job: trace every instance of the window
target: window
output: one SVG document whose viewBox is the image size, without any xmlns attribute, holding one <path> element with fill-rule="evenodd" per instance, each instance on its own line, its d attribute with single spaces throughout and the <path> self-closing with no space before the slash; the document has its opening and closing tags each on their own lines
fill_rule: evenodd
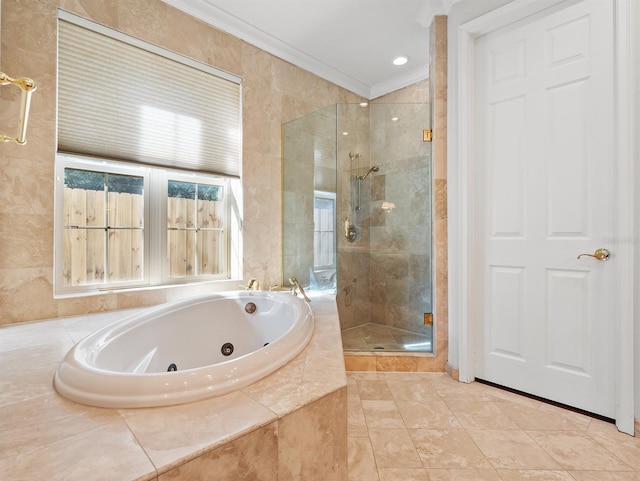
<svg viewBox="0 0 640 481">
<path fill-rule="evenodd" d="M 240 222 L 235 194 L 240 180 L 205 174 L 188 173 L 153 167 L 83 158 L 67 155 L 58 155 L 56 161 L 57 176 L 56 189 L 56 293 L 61 295 L 124 288 L 179 284 L 186 282 L 228 279 L 239 272 L 238 246 L 231 250 L 230 244 L 238 239 Z"/>
<path fill-rule="evenodd" d="M 336 197 L 336 193 L 315 191 L 314 198 L 314 273 L 317 286 L 318 289 L 335 289 L 336 258 L 335 255 L 336 250 L 335 221 Z"/>
<path fill-rule="evenodd" d="M 58 10 L 58 95 L 55 220 L 55 293 L 62 296 L 97 293 L 104 290 L 140 288 L 236 278 L 241 277 L 242 227 L 240 175 L 242 144 L 241 78 L 69 13 Z"/>
<path fill-rule="evenodd" d="M 224 184 L 215 183 L 197 183 L 168 180 L 167 210 L 167 247 L 169 262 L 169 278 L 182 278 L 191 276 L 214 275 L 225 274 L 225 230 L 226 206 L 224 200 Z"/>
<path fill-rule="evenodd" d="M 74 168 L 64 168 L 63 215 L 63 250 L 62 283 L 63 287 L 118 284 L 133 281 L 140 281 L 144 279 L 144 250 L 145 208 L 144 191 L 145 177 L 141 175 L 127 175 L 103 171 L 99 172 Z"/>
</svg>

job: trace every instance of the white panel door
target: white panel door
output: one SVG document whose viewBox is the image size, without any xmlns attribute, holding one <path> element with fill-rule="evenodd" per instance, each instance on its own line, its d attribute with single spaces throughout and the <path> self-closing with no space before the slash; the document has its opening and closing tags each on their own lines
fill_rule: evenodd
<svg viewBox="0 0 640 481">
<path fill-rule="evenodd" d="M 613 235 L 615 214 L 614 193 L 614 168 L 613 2 L 608 0 L 586 0 L 575 4 L 555 7 L 475 40 L 475 127 L 473 144 L 478 162 L 473 186 L 478 196 L 473 217 L 476 224 L 479 300 L 476 363 L 476 377 L 609 417 L 615 417 L 614 366 L 612 290 L 616 253 L 607 261 L 577 256 L 603 247 Z"/>
</svg>

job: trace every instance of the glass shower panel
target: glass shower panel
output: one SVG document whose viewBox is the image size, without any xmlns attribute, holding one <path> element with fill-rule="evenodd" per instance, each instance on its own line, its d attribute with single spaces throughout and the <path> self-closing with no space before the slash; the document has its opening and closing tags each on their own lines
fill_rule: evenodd
<svg viewBox="0 0 640 481">
<path fill-rule="evenodd" d="M 372 104 L 371 109 L 371 147 L 372 163 L 380 166 L 380 173 L 375 175 L 372 184 L 370 211 L 370 228 L 372 323 L 389 327 L 389 339 L 384 349 L 417 350 L 431 351 L 431 325 L 425 325 L 425 314 L 432 313 L 431 265 L 432 251 L 432 205 L 431 144 L 423 141 L 423 129 L 427 128 L 430 116 L 427 104 Z"/>
<path fill-rule="evenodd" d="M 337 269 L 335 217 L 336 182 L 336 110 L 335 105 L 283 125 L 283 285 L 288 285 L 288 277 L 295 276 L 304 287 L 326 290 L 336 290 L 336 269 Z"/>
<path fill-rule="evenodd" d="M 283 125 L 283 283 L 294 274 L 306 288 L 335 290 L 345 351 L 432 351 L 432 326 L 428 323 L 432 309 L 432 193 L 431 144 L 423 141 L 423 130 L 430 127 L 429 104 L 372 104 L 365 107 L 355 104 L 340 104 L 329 107 Z M 354 235 L 346 235 L 349 227 Z"/>
<path fill-rule="evenodd" d="M 429 104 L 374 104 L 369 105 L 366 122 L 359 117 L 359 106 L 347 106 L 338 110 L 340 131 L 358 132 L 358 139 L 367 139 L 366 146 L 361 140 L 354 141 L 350 136 L 338 138 L 339 172 L 339 192 L 343 199 L 341 212 L 356 228 L 357 236 L 354 242 L 339 242 L 338 283 L 338 302 L 343 333 L 343 347 L 348 351 L 432 351 L 432 326 L 425 323 L 432 311 L 432 205 L 431 144 L 423 141 L 423 129 L 430 127 Z"/>
</svg>

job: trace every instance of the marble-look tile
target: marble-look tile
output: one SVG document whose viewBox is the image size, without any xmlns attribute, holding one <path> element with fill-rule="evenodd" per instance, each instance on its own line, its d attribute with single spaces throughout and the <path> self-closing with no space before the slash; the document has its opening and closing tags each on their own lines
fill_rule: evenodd
<svg viewBox="0 0 640 481">
<path fill-rule="evenodd" d="M 150 481 L 156 479 L 156 471 L 135 438 L 122 420 L 117 420 L 44 445 L 32 450 L 23 450 L 10 457 L 0 459 L 0 479 L 16 481 L 30 481 L 38 479 L 46 479 L 50 481 L 84 481 L 96 478 L 98 472 L 100 480 L 109 481 Z"/>
<path fill-rule="evenodd" d="M 333 328 L 334 324 L 333 320 L 335 316 L 319 316 L 315 314 L 315 306 L 314 308 L 315 328 L 315 332 L 309 343 L 310 350 L 317 351 L 329 351 L 343 353 L 342 339 L 339 330 Z"/>
<path fill-rule="evenodd" d="M 534 470 L 538 469 L 555 470 L 560 469 L 560 465 L 530 437 L 523 430 L 475 430 L 468 433 L 496 469 L 511 469 Z"/>
<path fill-rule="evenodd" d="M 0 306 L 2 306 L 2 316 L 0 316 L 0 324 L 8 324 L 34 320 L 55 318 L 57 314 L 57 304 L 51 295 L 53 291 L 52 272 L 51 266 L 41 268 L 28 268 L 0 269 Z"/>
<path fill-rule="evenodd" d="M 405 380 L 399 379 L 394 380 L 390 379 L 386 381 L 393 398 L 397 401 L 427 401 L 439 399 L 437 393 L 429 381 L 423 378 L 421 379 L 413 380 L 409 379 Z"/>
<path fill-rule="evenodd" d="M 141 312 L 145 308 L 133 308 L 135 309 L 117 310 L 106 312 L 101 312 L 59 319 L 60 324 L 65 330 L 75 344 L 85 337 L 99 329 L 124 318 Z"/>
<path fill-rule="evenodd" d="M 51 215 L 51 204 L 53 192 L 53 186 L 49 189 L 29 189 L 29 183 L 33 182 L 37 185 L 43 186 L 52 182 L 52 172 L 48 169 L 42 168 L 41 161 L 31 158 L 20 158 L 11 156 L 6 154 L 0 161 L 0 182 L 4 186 L 0 191 L 0 211 L 4 213 Z M 24 197 L 28 191 L 29 202 L 24 202 Z M 29 144 L 31 144 L 31 139 L 29 135 Z"/>
<path fill-rule="evenodd" d="M 128 34 L 154 44 L 161 45 L 166 45 L 170 21 L 167 14 L 169 6 L 161 2 L 154 2 L 150 4 L 140 0 L 120 0 L 118 9 L 117 28 L 122 31 Z"/>
<path fill-rule="evenodd" d="M 353 402 L 348 401 L 348 433 L 350 437 L 368 437 L 368 432 L 363 409 L 359 400 Z"/>
<path fill-rule="evenodd" d="M 360 438 L 348 437 L 348 481 L 374 481 L 378 480 L 378 475 L 372 447 L 369 437 L 364 437 Z"/>
<path fill-rule="evenodd" d="M 261 404 L 280 416 L 287 414 L 299 408 L 325 394 L 329 391 L 340 389 L 346 385 L 346 381 L 344 381 L 340 378 L 327 381 L 315 382 L 296 382 L 295 379 L 288 381 L 284 378 L 279 380 L 277 377 L 270 378 L 273 374 L 266 378 L 242 389 L 243 392 Z"/>
<path fill-rule="evenodd" d="M 256 428 L 272 422 L 278 418 L 274 413 L 241 392 L 235 392 L 223 396 L 187 404 L 149 409 L 133 409 L 121 410 L 122 415 L 132 432 L 144 447 L 149 457 L 158 469 L 166 470 L 197 456 Z"/>
<path fill-rule="evenodd" d="M 609 451 L 597 443 L 586 433 L 577 431 L 528 431 L 529 435 L 565 469 L 572 470 L 630 471 L 634 469 L 619 459 L 616 454 Z"/>
<path fill-rule="evenodd" d="M 397 401 L 397 405 L 407 428 L 412 429 L 461 429 L 462 427 L 452 412 L 445 403 L 439 400 L 431 399 L 424 401 L 416 401 L 412 400 L 406 401 Z"/>
<path fill-rule="evenodd" d="M 467 469 L 490 469 L 491 465 L 487 459 L 469 435 L 462 429 L 444 430 L 422 429 L 413 429 L 409 432 L 419 455 L 426 468 Z"/>
<path fill-rule="evenodd" d="M 186 56 L 197 60 L 201 62 L 207 63 L 209 59 L 208 41 L 213 29 L 211 26 L 176 8 L 169 7 L 167 13 L 169 19 L 168 26 L 168 32 L 165 47 Z M 187 36 L 181 34 L 186 31 L 190 32 Z"/>
<path fill-rule="evenodd" d="M 72 11 L 81 16 L 99 23 L 110 25 L 116 24 L 118 3 L 106 2 L 96 2 L 92 0 L 60 0 L 60 8 L 68 11 Z"/>
<path fill-rule="evenodd" d="M 446 404 L 456 417 L 465 429 L 519 429 L 518 425 L 514 422 L 502 411 L 497 403 L 471 400 L 472 401 L 464 400 L 462 401 L 448 400 Z"/>
<path fill-rule="evenodd" d="M 447 179 L 435 179 L 434 185 L 435 183 L 434 199 L 433 199 L 435 211 L 435 219 L 447 219 Z"/>
<path fill-rule="evenodd" d="M 416 371 L 420 372 L 445 372 L 448 353 L 448 341 L 445 339 L 440 339 L 436 341 L 436 351 L 435 355 L 417 357 Z M 442 327 L 438 327 L 438 329 L 442 329 Z"/>
<path fill-rule="evenodd" d="M 117 309 L 127 309 L 137 307 L 158 305 L 166 302 L 166 292 L 161 289 L 156 290 L 133 292 L 127 292 L 117 293 Z"/>
<path fill-rule="evenodd" d="M 278 481 L 316 480 L 321 481 L 343 481 L 347 475 L 347 398 L 346 387 L 335 392 L 278 420 L 278 458 L 279 470 Z"/>
<path fill-rule="evenodd" d="M 304 369 L 302 378 L 303 382 L 312 382 L 339 381 L 346 386 L 346 381 L 345 368 L 343 358 L 340 352 L 330 351 L 315 351 L 311 345 L 305 357 Z"/>
<path fill-rule="evenodd" d="M 42 446 L 62 440 L 70 436 L 107 424 L 120 421 L 117 411 L 86 406 L 66 400 L 53 391 L 50 378 L 48 384 L 49 392 L 44 395 L 2 407 L 3 414 L 0 418 L 0 432 L 4 433 L 0 438 L 0 451 L 2 457 L 14 456 L 21 452 L 30 451 Z"/>
<path fill-rule="evenodd" d="M 392 401 L 393 397 L 391 392 L 388 387 L 387 383 L 384 380 L 358 380 L 357 382 L 358 390 L 361 400 L 383 400 Z"/>
<path fill-rule="evenodd" d="M 380 380 L 379 374 L 374 371 L 353 371 L 351 372 L 347 372 L 347 376 L 348 378 L 356 381 L 356 387 L 358 381 L 363 380 Z"/>
<path fill-rule="evenodd" d="M 427 469 L 430 481 L 502 481 L 503 478 L 493 469 Z"/>
<path fill-rule="evenodd" d="M 0 213 L 0 231 L 2 235 L 2 244 L 0 244 L 0 269 L 12 269 L 30 267 L 45 267 L 53 255 L 53 245 L 49 236 L 45 235 L 33 235 L 37 232 L 53 233 L 53 221 L 50 215 L 32 214 L 20 214 L 22 215 Z"/>
<path fill-rule="evenodd" d="M 422 468 L 380 468 L 378 471 L 380 481 L 396 481 L 400 480 L 405 481 L 430 481 L 431 478 L 428 475 L 426 470 Z"/>
<path fill-rule="evenodd" d="M 380 356 L 376 358 L 376 371 L 409 372 L 417 372 L 418 358 L 411 356 Z"/>
<path fill-rule="evenodd" d="M 459 376 L 459 369 L 453 366 L 447 362 L 446 368 L 446 372 L 449 377 L 453 380 L 457 382 L 459 382 L 460 381 Z"/>
<path fill-rule="evenodd" d="M 411 437 L 406 429 L 369 429 L 369 433 L 377 467 L 380 468 L 419 468 L 423 466 L 412 442 Z"/>
<path fill-rule="evenodd" d="M 588 435 L 600 445 L 609 451 L 615 454 L 615 456 L 635 469 L 640 472 L 640 436 L 640 432 L 636 431 L 635 437 L 619 432 L 615 425 L 597 420 L 592 420 L 588 429 Z"/>
<path fill-rule="evenodd" d="M 0 326 L 0 352 L 21 350 L 21 354 L 27 354 L 29 350 L 42 346 L 46 346 L 58 351 L 61 349 L 60 345 L 66 346 L 71 340 L 67 332 L 61 322 L 58 319 L 45 322 L 39 322 L 25 323 L 13 325 Z M 55 353 L 44 357 L 39 357 L 39 364 L 45 364 L 61 360 Z M 24 363 L 24 367 L 29 367 L 31 364 Z"/>
<path fill-rule="evenodd" d="M 480 401 L 507 401 L 511 403 L 527 407 L 533 409 L 541 409 L 544 403 L 538 400 L 520 394 L 496 387 L 482 384 L 483 383 L 472 383 L 474 384 L 478 384 L 478 394 L 476 399 Z"/>
<path fill-rule="evenodd" d="M 452 401 L 459 401 L 468 400 L 470 401 L 481 400 L 487 386 L 478 382 L 466 383 L 457 382 L 445 376 L 432 381 L 431 382 L 438 394 L 445 402 Z"/>
<path fill-rule="evenodd" d="M 41 366 L 31 366 L 28 370 L 23 367 L 28 363 L 32 356 L 36 357 L 38 353 L 44 349 L 49 351 L 50 347 L 40 347 L 42 348 L 30 350 L 28 355 L 21 359 L 17 359 L 7 353 L 0 353 L 0 363 L 3 367 L 4 372 L 0 380 L 0 407 L 24 402 L 30 399 L 37 398 L 48 395 L 52 392 L 52 380 L 59 363 L 48 364 Z M 54 352 L 60 352 L 57 348 Z"/>
<path fill-rule="evenodd" d="M 362 405 L 367 427 L 370 428 L 404 428 L 405 426 L 401 415 L 394 401 L 376 400 L 363 400 Z"/>
<path fill-rule="evenodd" d="M 592 471 L 568 471 L 576 481 L 640 481 L 640 472 L 614 472 Z"/>
<path fill-rule="evenodd" d="M 370 347 L 363 335 L 362 330 L 358 327 L 347 329 L 342 331 L 342 343 L 345 350 L 350 351 L 366 351 L 370 350 Z M 345 353 L 345 361 L 347 357 L 353 359 L 350 365 L 354 367 L 354 370 L 361 370 L 356 368 L 355 364 L 358 360 L 364 358 L 361 356 L 350 356 Z M 373 367 L 375 368 L 375 361 L 374 359 Z M 372 356 L 369 358 L 373 359 Z"/>
<path fill-rule="evenodd" d="M 277 423 L 273 422 L 215 449 L 211 450 L 192 460 L 165 472 L 159 471 L 158 481 L 205 481 L 213 478 L 212 476 L 236 481 L 278 481 L 278 456 Z"/>
<path fill-rule="evenodd" d="M 387 381 L 388 385 L 391 386 L 393 381 L 412 381 L 418 384 L 426 383 L 430 384 L 432 380 L 437 380 L 443 377 L 448 378 L 445 372 L 378 372 L 378 379 Z"/>
<path fill-rule="evenodd" d="M 565 471 L 539 470 L 500 470 L 499 473 L 504 481 L 574 481 L 573 477 Z"/>
<path fill-rule="evenodd" d="M 519 403 L 509 402 L 499 402 L 495 404 L 521 428 L 527 431 L 547 431 L 580 430 L 585 431 L 588 427 L 591 420 L 587 417 L 556 407 L 550 406 L 543 404 L 534 408 Z"/>
<path fill-rule="evenodd" d="M 119 311 L 117 309 L 117 293 L 98 296 L 86 296 L 60 299 L 58 303 L 58 316 L 62 318 L 73 316 L 80 316 L 84 314 L 89 314 L 103 312 L 107 311 L 107 314 L 114 313 L 116 317 L 118 312 L 124 315 L 126 311 Z M 96 316 L 95 321 L 100 323 L 100 318 Z M 69 323 L 74 323 L 70 318 Z M 61 321 L 66 328 L 65 323 Z M 115 317 L 112 320 L 119 318 Z"/>
</svg>

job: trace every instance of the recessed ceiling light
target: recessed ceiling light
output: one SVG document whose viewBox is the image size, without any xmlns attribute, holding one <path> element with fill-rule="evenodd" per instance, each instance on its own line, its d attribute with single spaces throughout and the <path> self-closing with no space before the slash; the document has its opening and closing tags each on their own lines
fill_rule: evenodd
<svg viewBox="0 0 640 481">
<path fill-rule="evenodd" d="M 345 131 L 341 133 L 343 134 L 341 135 L 346 136 L 350 134 L 346 131 Z"/>
<path fill-rule="evenodd" d="M 390 119 L 394 122 L 396 122 L 400 119 L 397 117 L 393 117 Z"/>
<path fill-rule="evenodd" d="M 400 66 L 405 64 L 409 61 L 409 57 L 407 56 L 399 56 L 393 59 L 393 64 L 397 66 Z"/>
<path fill-rule="evenodd" d="M 362 107 L 366 107 L 368 106 L 368 102 L 361 102 L 359 105 Z"/>
</svg>

